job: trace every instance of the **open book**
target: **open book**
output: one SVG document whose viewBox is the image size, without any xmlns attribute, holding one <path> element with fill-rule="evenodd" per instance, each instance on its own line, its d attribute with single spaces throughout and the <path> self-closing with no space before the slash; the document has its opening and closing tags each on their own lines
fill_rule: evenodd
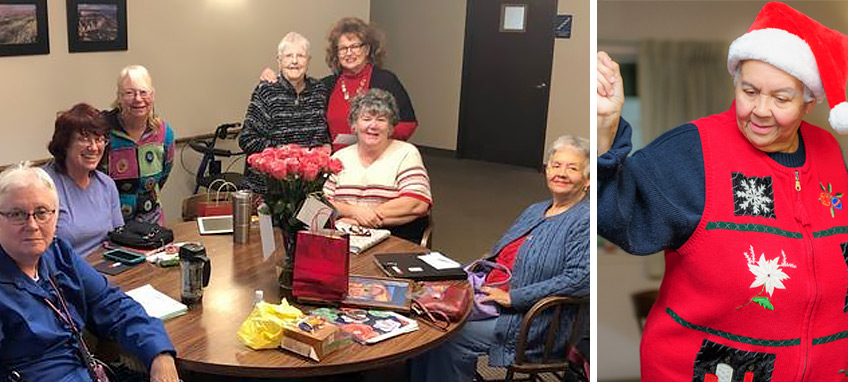
<svg viewBox="0 0 848 382">
<path fill-rule="evenodd" d="M 148 284 L 125 293 L 143 306 L 148 315 L 158 318 L 164 321 L 181 315 L 186 313 L 188 308 L 185 304 L 175 300 L 154 288 Z"/>
</svg>

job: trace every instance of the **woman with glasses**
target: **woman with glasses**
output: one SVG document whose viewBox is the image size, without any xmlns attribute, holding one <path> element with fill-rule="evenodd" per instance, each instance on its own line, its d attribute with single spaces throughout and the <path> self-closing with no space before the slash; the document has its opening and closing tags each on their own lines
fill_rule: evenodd
<svg viewBox="0 0 848 382">
<path fill-rule="evenodd" d="M 48 148 L 54 160 L 44 167 L 55 183 L 60 202 L 58 212 L 57 235 L 68 241 L 76 253 L 85 256 L 100 246 L 109 231 L 124 224 L 121 213 L 119 197 L 114 181 L 107 175 L 97 169 L 107 148 L 109 125 L 99 110 L 87 104 L 81 103 L 73 106 L 70 110 L 60 113 L 56 120 L 54 132 Z"/>
<path fill-rule="evenodd" d="M 104 168 L 108 168 L 108 173 L 115 181 L 120 195 L 121 211 L 125 220 L 136 220 L 156 223 L 161 225 L 165 222 L 159 195 L 171 171 L 174 154 L 174 134 L 169 124 L 160 118 L 154 112 L 155 91 L 150 74 L 144 66 L 132 65 L 122 69 L 117 80 L 117 97 L 111 110 L 105 114 L 110 126 L 110 148 Z"/>
<path fill-rule="evenodd" d="M 142 306 L 113 286 L 73 250 L 66 241 L 55 237 L 59 199 L 54 183 L 44 170 L 21 163 L 0 173 L 0 297 L 0 381 L 56 381 L 77 382 L 92 381 L 97 368 L 88 366 L 90 358 L 81 332 L 87 330 L 98 336 L 112 338 L 126 351 L 137 358 L 149 370 L 151 382 L 177 382 L 178 377 L 174 359 L 175 350 L 160 320 L 148 316 Z"/>
<path fill-rule="evenodd" d="M 382 89 L 390 93 L 396 101 L 399 109 L 399 120 L 391 138 L 405 141 L 409 139 L 417 127 L 417 120 L 408 94 L 395 74 L 382 68 L 382 60 L 385 54 L 384 37 L 381 31 L 358 18 L 348 17 L 338 20 L 329 33 L 326 60 L 328 67 L 335 73 L 321 80 L 329 91 L 326 117 L 334 152 L 355 142 L 355 135 L 348 121 L 350 102 L 354 96 L 361 94 L 372 88 Z M 261 76 L 262 80 L 273 82 L 277 76 L 267 68 Z"/>
<path fill-rule="evenodd" d="M 320 81 L 307 75 L 311 56 L 309 52 L 310 44 L 306 38 L 295 32 L 290 32 L 283 37 L 277 48 L 277 57 L 279 76 L 276 82 L 260 82 L 255 88 L 248 106 L 239 140 L 239 145 L 247 155 L 260 152 L 267 148 L 290 144 L 297 144 L 304 147 L 328 146 L 330 142 L 324 113 L 326 106 L 326 89 Z M 248 165 L 245 171 L 245 182 L 247 187 L 257 193 L 264 193 L 266 189 L 264 177 Z"/>
</svg>

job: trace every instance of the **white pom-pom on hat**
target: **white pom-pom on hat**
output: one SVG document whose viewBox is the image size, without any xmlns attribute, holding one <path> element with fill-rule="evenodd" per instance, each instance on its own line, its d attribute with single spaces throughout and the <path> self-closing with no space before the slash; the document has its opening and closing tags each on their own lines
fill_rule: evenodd
<svg viewBox="0 0 848 382">
<path fill-rule="evenodd" d="M 848 36 L 830 29 L 792 8 L 779 2 L 770 2 L 763 7 L 746 34 L 735 40 L 731 45 L 728 56 L 728 69 L 731 75 L 742 60 L 757 60 L 766 62 L 794 76 L 810 89 L 819 102 L 826 94 L 831 110 L 829 121 L 832 127 L 841 134 L 848 134 L 848 105 L 846 105 L 846 82 L 848 82 Z"/>
</svg>

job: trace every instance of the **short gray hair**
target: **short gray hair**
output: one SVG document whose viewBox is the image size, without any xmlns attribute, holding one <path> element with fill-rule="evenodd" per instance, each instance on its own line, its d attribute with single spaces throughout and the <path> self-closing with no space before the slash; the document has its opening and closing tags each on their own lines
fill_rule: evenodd
<svg viewBox="0 0 848 382">
<path fill-rule="evenodd" d="M 824 99 L 816 99 L 811 89 L 805 84 L 801 81 L 803 92 L 803 99 L 806 104 L 812 101 L 816 101 L 816 103 L 820 103 Z M 740 61 L 736 66 L 732 75 L 734 88 L 738 83 L 738 77 L 740 73 L 742 64 L 745 61 Z"/>
<path fill-rule="evenodd" d="M 393 135 L 394 127 L 399 123 L 399 114 L 397 104 L 392 94 L 384 90 L 373 88 L 366 92 L 358 95 L 353 98 L 350 103 L 350 108 L 348 116 L 348 122 L 350 126 L 354 126 L 357 119 L 363 114 L 368 114 L 387 117 L 389 120 L 389 136 Z"/>
<path fill-rule="evenodd" d="M 308 57 L 310 54 L 310 42 L 305 37 L 300 34 L 296 32 L 289 32 L 282 38 L 278 45 L 277 52 L 277 57 L 281 59 L 282 52 L 290 45 L 301 45 L 307 53 Z"/>
<path fill-rule="evenodd" d="M 9 167 L 0 173 L 0 203 L 2 203 L 9 192 L 14 189 L 36 186 L 45 188 L 51 193 L 55 202 L 57 209 L 59 203 L 57 190 L 54 182 L 47 172 L 42 168 L 32 166 L 31 162 L 27 161 Z"/>
<path fill-rule="evenodd" d="M 545 163 L 549 163 L 554 154 L 562 150 L 569 149 L 580 153 L 584 160 L 584 175 L 588 177 L 590 174 L 590 144 L 588 139 L 572 134 L 567 134 L 559 137 L 553 142 L 547 152 Z"/>
</svg>

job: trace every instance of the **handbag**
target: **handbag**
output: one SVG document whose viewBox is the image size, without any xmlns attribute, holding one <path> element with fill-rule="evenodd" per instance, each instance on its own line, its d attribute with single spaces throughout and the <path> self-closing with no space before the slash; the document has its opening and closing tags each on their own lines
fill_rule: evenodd
<svg viewBox="0 0 848 382">
<path fill-rule="evenodd" d="M 413 294 L 413 301 L 429 312 L 433 313 L 437 312 L 445 315 L 450 321 L 455 322 L 459 321 L 466 312 L 471 296 L 470 290 L 467 286 L 451 282 L 446 282 L 420 282 L 416 284 L 416 289 Z"/>
<path fill-rule="evenodd" d="M 338 231 L 326 229 L 302 230 L 297 233 L 297 237 L 293 270 L 292 294 L 295 298 L 325 302 L 340 302 L 346 298 L 348 290 L 349 260 L 349 236 Z"/>
<path fill-rule="evenodd" d="M 481 290 L 482 286 L 491 287 L 496 287 L 507 284 L 511 280 L 512 276 L 510 269 L 498 263 L 480 259 L 473 262 L 464 268 L 468 275 L 467 279 L 474 292 L 472 312 L 468 319 L 471 321 L 482 320 L 497 317 L 500 315 L 498 304 L 492 301 L 481 302 L 480 299 L 488 295 Z M 505 280 L 500 282 L 490 283 L 486 283 L 486 279 L 491 270 L 496 268 L 505 272 L 509 277 Z"/>
<path fill-rule="evenodd" d="M 135 248 L 144 249 L 154 249 L 162 247 L 173 242 L 174 238 L 173 231 L 154 223 L 131 220 L 121 227 L 116 228 L 108 233 L 107 237 L 112 242 L 119 245 Z"/>
<path fill-rule="evenodd" d="M 65 300 L 62 294 L 55 284 L 52 278 L 47 278 L 52 288 L 56 293 L 62 309 L 61 312 L 47 297 L 43 298 L 46 303 L 56 314 L 63 323 L 67 325 L 77 343 L 76 349 L 81 361 L 87 368 L 89 375 L 93 382 L 109 382 L 109 378 L 107 373 L 108 367 L 102 361 L 98 360 L 91 354 L 85 341 L 80 331 L 76 326 L 69 311 Z"/>
</svg>

